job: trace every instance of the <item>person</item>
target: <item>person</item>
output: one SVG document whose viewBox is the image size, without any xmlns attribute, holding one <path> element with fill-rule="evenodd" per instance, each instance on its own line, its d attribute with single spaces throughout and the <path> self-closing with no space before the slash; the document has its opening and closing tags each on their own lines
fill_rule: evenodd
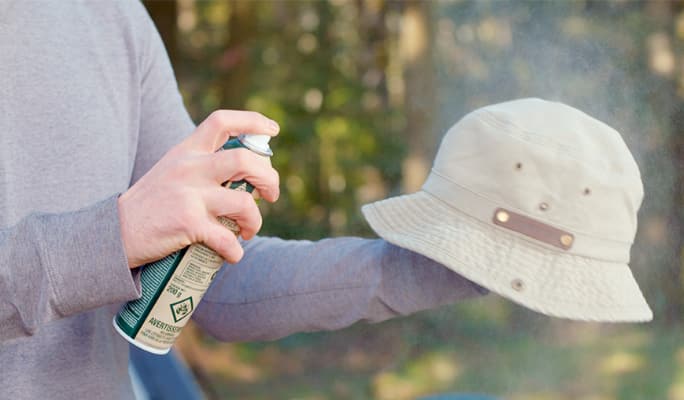
<svg viewBox="0 0 684 400">
<path fill-rule="evenodd" d="M 562 318 L 617 322 L 651 320 L 652 313 L 627 265 L 644 191 L 638 167 L 618 131 L 568 105 L 536 99 L 522 99 L 488 106 L 466 115 L 445 134 L 429 177 L 419 192 L 364 205 L 363 214 L 380 239 L 338 238 L 316 241 L 293 241 L 255 236 L 262 220 L 250 197 L 222 189 L 221 181 L 247 178 L 268 202 L 278 198 L 277 174 L 265 160 L 246 151 L 215 152 L 232 132 L 278 134 L 277 124 L 258 113 L 218 110 L 195 128 L 184 108 L 161 39 L 141 4 L 136 2 L 76 3 L 68 10 L 55 3 L 0 2 L 0 75 L 3 145 L 0 149 L 0 226 L 0 282 L 1 398 L 132 398 L 127 370 L 129 345 L 113 331 L 110 321 L 121 303 L 139 296 L 138 267 L 197 240 L 206 243 L 235 265 L 222 268 L 192 318 L 210 334 L 224 341 L 270 340 L 301 331 L 340 329 L 358 321 L 376 322 L 484 294 L 490 290 L 535 311 Z M 217 215 L 235 218 L 246 241 L 241 243 L 215 222 Z"/>
<path fill-rule="evenodd" d="M 486 290 L 428 258 L 380 239 L 338 238 L 314 242 L 255 237 L 261 218 L 250 197 L 221 189 L 221 180 L 247 178 L 268 202 L 278 199 L 278 175 L 268 164 L 244 151 L 214 152 L 230 134 L 241 132 L 277 134 L 278 124 L 257 113 L 219 110 L 195 127 L 185 110 L 163 43 L 143 6 L 137 1 L 87 3 L 28 2 L 0 0 L 0 131 L 3 135 L 0 150 L 0 306 L 0 397 L 18 399 L 128 399 L 133 397 L 128 371 L 128 343 L 115 333 L 110 320 L 121 304 L 140 295 L 137 267 L 192 242 L 203 241 L 235 265 L 224 267 L 192 317 L 203 329 L 223 340 L 239 341 L 275 339 L 294 332 L 339 329 L 360 320 L 375 322 L 480 295 Z M 218 214 L 236 219 L 246 240 L 241 244 L 213 221 Z"/>
</svg>

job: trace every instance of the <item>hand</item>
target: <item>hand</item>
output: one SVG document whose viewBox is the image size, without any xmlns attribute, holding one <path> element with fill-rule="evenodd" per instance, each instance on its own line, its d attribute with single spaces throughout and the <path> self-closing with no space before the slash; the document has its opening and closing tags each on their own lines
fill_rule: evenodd
<svg viewBox="0 0 684 400">
<path fill-rule="evenodd" d="M 214 112 L 196 128 L 189 137 L 166 153 L 149 171 L 118 199 L 119 215 L 123 242 L 130 269 L 161 258 L 190 244 L 202 242 L 217 252 L 228 262 L 235 263 L 242 258 L 243 250 L 236 236 L 216 220 L 217 216 L 225 216 L 235 221 L 240 226 L 240 236 L 246 239 L 252 238 L 261 227 L 262 219 L 255 202 L 249 193 L 231 190 L 221 186 L 223 182 L 245 179 L 253 185 L 261 198 L 271 202 L 277 200 L 279 193 L 279 178 L 277 172 L 271 167 L 270 160 L 245 149 L 234 149 L 216 152 L 230 137 L 242 133 L 255 133 L 277 135 L 279 128 L 277 123 L 256 112 L 220 110 Z"/>
</svg>

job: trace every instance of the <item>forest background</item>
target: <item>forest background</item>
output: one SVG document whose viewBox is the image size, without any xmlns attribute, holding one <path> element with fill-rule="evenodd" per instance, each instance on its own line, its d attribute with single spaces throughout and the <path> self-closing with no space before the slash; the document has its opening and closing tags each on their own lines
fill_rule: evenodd
<svg viewBox="0 0 684 400">
<path fill-rule="evenodd" d="M 360 214 L 361 204 L 419 189 L 429 170 L 443 131 L 468 112 L 485 105 L 522 97 L 539 97 L 568 103 L 620 130 L 641 168 L 646 191 L 631 267 L 656 315 L 653 323 L 609 325 L 558 320 L 536 314 L 494 295 L 375 325 L 359 324 L 338 332 L 297 334 L 272 343 L 219 344 L 192 325 L 184 331 L 178 346 L 209 399 L 408 399 L 439 392 L 479 392 L 516 400 L 684 399 L 684 339 L 681 334 L 684 304 L 684 18 L 682 3 L 661 1 L 387 1 L 383 0 L 279 1 L 144 1 L 166 44 L 187 108 L 197 123 L 218 107 L 260 111 L 281 123 L 281 134 L 272 144 L 276 154 L 272 161 L 281 174 L 281 199 L 274 205 L 260 203 L 265 221 L 261 234 L 308 240 L 347 235 L 374 236 Z"/>
</svg>

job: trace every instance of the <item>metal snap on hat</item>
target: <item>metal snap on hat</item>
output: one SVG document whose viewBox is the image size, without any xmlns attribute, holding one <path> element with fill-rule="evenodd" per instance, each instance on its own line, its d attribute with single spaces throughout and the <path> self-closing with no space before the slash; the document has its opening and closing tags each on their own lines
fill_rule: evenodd
<svg viewBox="0 0 684 400">
<path fill-rule="evenodd" d="M 392 198 L 365 205 L 362 210 L 372 229 L 387 241 L 429 257 L 490 290 L 533 310 L 552 316 L 581 320 L 606 321 L 649 321 L 653 316 L 628 266 L 630 250 L 637 229 L 637 212 L 643 199 L 643 187 L 637 165 L 619 133 L 605 124 L 568 105 L 537 99 L 522 99 L 484 107 L 467 115 L 449 129 L 442 141 L 429 177 L 419 192 Z"/>
</svg>

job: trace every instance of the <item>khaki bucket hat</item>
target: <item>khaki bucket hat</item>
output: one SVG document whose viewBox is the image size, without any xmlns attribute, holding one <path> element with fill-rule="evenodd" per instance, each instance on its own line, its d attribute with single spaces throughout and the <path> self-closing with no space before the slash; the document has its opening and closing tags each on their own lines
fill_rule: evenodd
<svg viewBox="0 0 684 400">
<path fill-rule="evenodd" d="M 365 205 L 361 210 L 373 230 L 387 241 L 429 257 L 493 292 L 543 314 L 570 319 L 614 322 L 652 320 L 652 313 L 628 266 L 630 250 L 637 229 L 637 212 L 643 199 L 643 188 L 638 167 L 620 134 L 605 124 L 570 106 L 539 99 L 521 99 L 481 108 L 467 115 L 449 129 L 443 139 L 429 176 L 420 191 Z"/>
</svg>

